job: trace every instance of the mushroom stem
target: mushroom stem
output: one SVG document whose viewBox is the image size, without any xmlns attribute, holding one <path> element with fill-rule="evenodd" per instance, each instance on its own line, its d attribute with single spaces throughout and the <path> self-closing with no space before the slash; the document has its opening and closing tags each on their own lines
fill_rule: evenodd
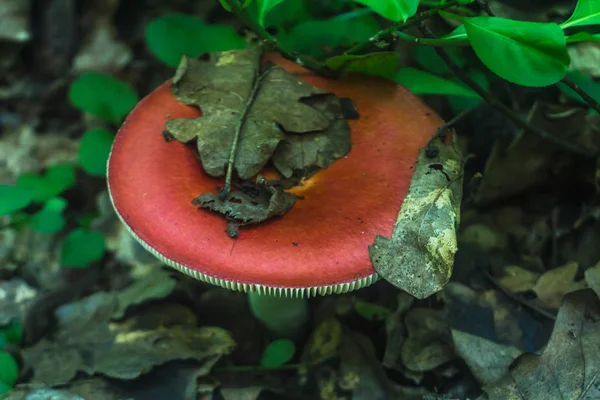
<svg viewBox="0 0 600 400">
<path fill-rule="evenodd" d="M 309 313 L 307 300 L 303 298 L 296 298 L 278 297 L 267 295 L 263 295 L 256 292 L 249 292 L 248 297 L 249 304 L 253 315 L 267 327 L 271 333 L 278 337 L 293 339 L 297 338 L 301 336 L 309 318 Z"/>
</svg>

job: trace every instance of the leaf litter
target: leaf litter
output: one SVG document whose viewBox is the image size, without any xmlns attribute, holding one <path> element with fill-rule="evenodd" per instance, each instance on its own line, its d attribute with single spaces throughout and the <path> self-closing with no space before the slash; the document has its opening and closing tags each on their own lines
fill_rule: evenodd
<svg viewBox="0 0 600 400">
<path fill-rule="evenodd" d="M 350 151 L 350 130 L 342 108 L 342 101 L 333 94 L 310 85 L 279 67 L 272 65 L 261 66 L 259 48 L 251 47 L 246 49 L 217 53 L 212 53 L 198 59 L 183 58 L 173 79 L 171 89 L 178 100 L 201 109 L 202 115 L 197 118 L 182 118 L 168 121 L 165 127 L 167 135 L 184 143 L 195 142 L 203 168 L 209 176 L 225 178 L 224 188 L 218 193 L 202 193 L 194 200 L 194 204 L 222 214 L 238 226 L 262 222 L 269 218 L 285 214 L 294 204 L 297 198 L 283 190 L 296 185 L 320 168 L 325 168 Z M 253 182 L 249 182 L 270 162 L 285 179 L 290 179 L 286 185 L 272 183 L 260 176 Z M 231 190 L 235 172 L 240 181 L 236 190 Z M 238 233 L 232 227 L 230 237 Z"/>
</svg>

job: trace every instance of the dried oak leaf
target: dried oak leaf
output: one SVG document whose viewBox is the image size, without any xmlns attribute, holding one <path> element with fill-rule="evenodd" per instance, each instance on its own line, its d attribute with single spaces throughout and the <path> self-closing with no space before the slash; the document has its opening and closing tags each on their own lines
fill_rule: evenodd
<svg viewBox="0 0 600 400">
<path fill-rule="evenodd" d="M 34 373 L 32 381 L 50 385 L 70 381 L 79 371 L 90 375 L 99 374 L 118 379 L 134 379 L 149 371 L 154 367 L 175 360 L 197 360 L 205 375 L 222 356 L 231 353 L 236 345 L 228 331 L 215 327 L 197 327 L 197 321 L 190 321 L 185 313 L 174 312 L 173 307 L 164 308 L 157 304 L 146 309 L 145 312 L 120 322 L 110 321 L 111 317 L 119 307 L 118 299 L 114 293 L 99 292 L 78 302 L 65 305 L 57 309 L 58 330 L 52 339 L 46 338 L 22 352 L 25 363 L 33 368 Z"/>
<path fill-rule="evenodd" d="M 204 169 L 211 176 L 220 177 L 225 174 L 232 147 L 236 147 L 234 169 L 241 179 L 248 179 L 256 175 L 273 156 L 275 167 L 287 178 L 295 171 L 314 165 L 325 167 L 338 158 L 347 154 L 350 149 L 350 129 L 344 117 L 339 99 L 330 93 L 310 85 L 279 67 L 273 66 L 260 67 L 260 53 L 257 48 L 251 47 L 247 49 L 210 54 L 200 59 L 183 58 L 172 83 L 172 92 L 181 102 L 199 107 L 202 111 L 202 116 L 192 119 L 175 119 L 166 123 L 166 131 L 176 139 L 187 144 L 196 138 L 200 158 Z M 236 146 L 234 139 L 239 132 L 239 141 Z"/>
<path fill-rule="evenodd" d="M 575 399 L 588 400 L 600 398 L 600 300 L 591 289 L 583 289 L 566 295 L 559 311 L 552 335 L 542 355 L 526 353 L 516 359 L 509 373 L 502 380 L 483 388 L 487 395 L 487 399 L 519 400 L 556 399 Z"/>
<path fill-rule="evenodd" d="M 456 231 L 460 218 L 460 205 L 462 198 L 462 187 L 463 165 L 460 151 L 456 143 L 447 146 L 437 138 L 436 145 L 438 152 L 433 158 L 427 148 L 421 149 L 408 192 L 401 207 L 391 238 L 378 235 L 368 251 L 374 268 L 381 277 L 393 285 L 420 299 L 426 298 L 442 289 L 451 276 L 457 245 Z"/>
</svg>

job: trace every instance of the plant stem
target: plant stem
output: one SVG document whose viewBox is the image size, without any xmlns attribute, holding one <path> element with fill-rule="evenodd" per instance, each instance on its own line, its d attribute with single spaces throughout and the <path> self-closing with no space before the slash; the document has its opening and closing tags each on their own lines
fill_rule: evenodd
<svg viewBox="0 0 600 400">
<path fill-rule="evenodd" d="M 561 81 L 565 84 L 580 96 L 589 106 L 595 110 L 600 114 L 600 106 L 596 100 L 589 95 L 576 84 L 566 77 L 564 77 Z"/>
<path fill-rule="evenodd" d="M 538 127 L 531 125 L 522 119 L 496 97 L 491 93 L 486 91 L 478 84 L 455 63 L 442 48 L 434 47 L 436 52 L 448 66 L 457 77 L 471 88 L 490 105 L 514 123 L 518 127 L 527 131 L 568 151 L 578 154 L 585 157 L 595 157 L 595 152 L 579 144 L 558 137 Z M 428 38 L 436 38 L 432 31 L 422 22 L 417 25 L 424 36 Z"/>
<path fill-rule="evenodd" d="M 241 6 L 237 0 L 225 0 L 231 9 L 256 35 L 262 39 L 264 45 L 271 50 L 276 50 L 285 58 L 305 67 L 324 76 L 332 76 L 333 72 L 327 65 L 312 58 L 307 56 L 297 54 L 296 52 L 291 52 L 279 46 L 277 39 L 270 34 L 267 30 L 256 21 L 249 17 L 248 13 Z"/>
<path fill-rule="evenodd" d="M 410 42 L 421 45 L 436 46 L 460 46 L 465 47 L 470 46 L 469 40 L 457 39 L 434 39 L 417 37 L 401 32 L 397 32 L 396 37 L 401 40 Z"/>
<path fill-rule="evenodd" d="M 302 363 L 288 364 L 282 365 L 278 367 L 266 367 L 257 365 L 245 366 L 216 367 L 211 369 L 211 372 L 218 373 L 227 373 L 248 372 L 253 373 L 275 371 L 296 370 L 304 368 L 311 368 L 319 365 L 329 360 L 331 357 L 324 357 L 311 362 Z"/>
<path fill-rule="evenodd" d="M 367 40 L 357 44 L 344 52 L 345 55 L 353 55 L 359 53 L 371 44 L 377 42 L 384 41 L 396 37 L 396 31 L 401 31 L 417 24 L 435 15 L 440 11 L 460 5 L 459 0 L 452 0 L 442 5 L 416 14 L 408 19 L 407 21 L 394 23 L 389 27 L 378 32 Z"/>
</svg>

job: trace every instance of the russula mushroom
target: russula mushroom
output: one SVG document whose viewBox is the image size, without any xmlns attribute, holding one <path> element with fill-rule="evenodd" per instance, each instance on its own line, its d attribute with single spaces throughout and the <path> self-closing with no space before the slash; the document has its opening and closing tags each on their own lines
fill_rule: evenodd
<svg viewBox="0 0 600 400">
<path fill-rule="evenodd" d="M 352 100 L 360 118 L 350 121 L 352 149 L 348 155 L 322 170 L 290 191 L 302 197 L 285 216 L 254 226 L 246 227 L 236 240 L 224 234 L 228 223 L 222 217 L 192 205 L 191 200 L 200 193 L 212 191 L 223 182 L 210 177 L 204 172 L 193 147 L 177 142 L 167 142 L 162 134 L 167 120 L 200 116 L 200 109 L 178 102 L 166 82 L 141 101 L 128 117 L 115 139 L 108 165 L 109 192 L 116 212 L 131 234 L 150 252 L 166 264 L 199 280 L 230 289 L 249 292 L 251 306 L 258 318 L 269 324 L 270 318 L 262 315 L 261 310 L 275 305 L 274 296 L 293 298 L 348 292 L 374 283 L 379 278 L 370 261 L 368 250 L 376 235 L 390 236 L 404 198 L 407 193 L 418 154 L 443 122 L 439 116 L 404 87 L 376 77 L 350 76 L 337 80 L 320 77 L 279 56 L 267 55 L 267 59 L 315 86 Z M 305 303 L 296 301 L 299 307 L 295 316 L 292 311 L 293 304 L 284 304 L 283 325 L 289 325 L 306 314 Z"/>
</svg>

